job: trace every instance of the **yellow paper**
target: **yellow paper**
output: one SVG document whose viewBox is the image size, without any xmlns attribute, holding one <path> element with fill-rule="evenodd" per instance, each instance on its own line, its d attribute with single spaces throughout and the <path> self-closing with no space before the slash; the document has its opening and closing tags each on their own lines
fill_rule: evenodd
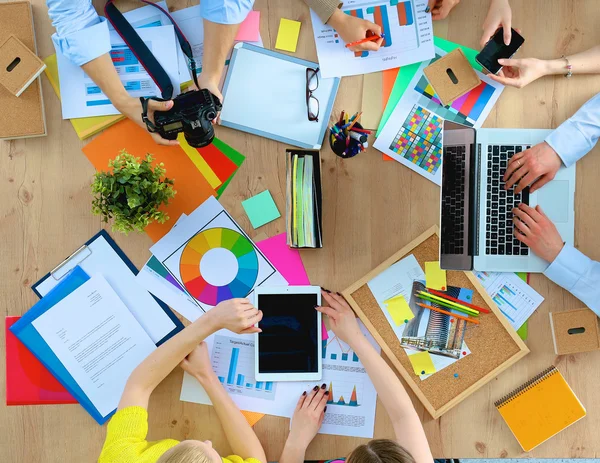
<svg viewBox="0 0 600 463">
<path fill-rule="evenodd" d="M 401 294 L 384 302 L 396 326 L 399 326 L 414 318 L 414 315 L 408 304 L 405 299 Z"/>
<path fill-rule="evenodd" d="M 291 52 L 296 52 L 297 44 L 300 32 L 301 22 L 296 21 L 283 18 L 281 18 L 280 21 L 276 43 L 275 48 L 278 49 Z"/>
<path fill-rule="evenodd" d="M 197 150 L 188 144 L 183 133 L 178 133 L 178 140 L 182 149 L 206 179 L 211 187 L 217 189 L 222 183 L 222 182 Z"/>
<path fill-rule="evenodd" d="M 408 357 L 413 367 L 413 369 L 416 375 L 432 374 L 436 372 L 436 370 L 429 352 L 425 351 L 409 355 Z"/>
<path fill-rule="evenodd" d="M 446 275 L 446 271 L 441 269 L 439 261 L 433 262 L 425 262 L 426 287 L 432 289 L 445 291 L 447 288 Z"/>
</svg>

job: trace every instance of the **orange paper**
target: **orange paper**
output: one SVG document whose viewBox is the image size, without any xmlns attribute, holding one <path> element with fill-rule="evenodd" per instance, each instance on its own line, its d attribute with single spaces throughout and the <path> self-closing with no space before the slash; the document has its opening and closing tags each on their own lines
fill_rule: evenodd
<svg viewBox="0 0 600 463">
<path fill-rule="evenodd" d="M 167 206 L 162 206 L 161 210 L 168 212 L 169 218 L 163 225 L 153 221 L 145 230 L 149 237 L 155 242 L 164 236 L 171 228 L 182 213 L 189 214 L 193 211 L 209 197 L 216 195 L 215 191 L 183 150 L 178 146 L 165 146 L 156 144 L 148 132 L 129 119 L 118 123 L 106 130 L 83 148 L 85 154 L 97 171 L 108 171 L 108 161 L 113 159 L 124 149 L 129 153 L 138 157 L 143 158 L 148 152 L 154 156 L 154 164 L 162 162 L 166 170 L 166 176 L 174 181 L 175 196 Z"/>
<path fill-rule="evenodd" d="M 396 68 L 383 71 L 383 76 L 382 95 L 383 103 L 382 107 L 385 108 L 389 99 L 394 85 L 400 68 Z M 383 160 L 390 161 L 394 160 L 394 159 L 382 153 Z"/>
</svg>

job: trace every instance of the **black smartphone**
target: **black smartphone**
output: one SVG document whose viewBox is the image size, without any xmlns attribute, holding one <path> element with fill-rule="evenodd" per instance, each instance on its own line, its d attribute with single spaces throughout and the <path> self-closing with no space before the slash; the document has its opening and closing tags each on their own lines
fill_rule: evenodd
<svg viewBox="0 0 600 463">
<path fill-rule="evenodd" d="M 483 67 L 493 74 L 497 74 L 503 66 L 498 63 L 498 59 L 510 59 L 522 45 L 524 42 L 524 38 L 512 28 L 511 31 L 511 43 L 507 46 L 504 42 L 503 33 L 503 29 L 499 28 L 491 39 L 487 43 L 481 51 L 476 57 L 476 61 Z"/>
</svg>

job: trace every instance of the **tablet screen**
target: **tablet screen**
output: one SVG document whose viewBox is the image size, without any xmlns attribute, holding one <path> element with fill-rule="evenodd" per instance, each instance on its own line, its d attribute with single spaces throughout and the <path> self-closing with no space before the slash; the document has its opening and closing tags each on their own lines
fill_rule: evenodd
<svg viewBox="0 0 600 463">
<path fill-rule="evenodd" d="M 317 312 L 314 308 L 317 303 L 317 296 L 313 294 L 259 294 L 258 307 L 263 313 L 263 318 L 259 324 L 262 331 L 258 336 L 259 343 L 258 347 L 259 353 L 258 372 L 263 373 L 318 373 L 318 335 Z"/>
</svg>

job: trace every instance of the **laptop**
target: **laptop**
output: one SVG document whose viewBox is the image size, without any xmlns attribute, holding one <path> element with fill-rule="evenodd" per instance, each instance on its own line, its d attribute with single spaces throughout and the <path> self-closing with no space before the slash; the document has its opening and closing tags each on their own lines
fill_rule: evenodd
<svg viewBox="0 0 600 463">
<path fill-rule="evenodd" d="M 443 121 L 443 152 L 442 167 L 440 264 L 442 269 L 511 272 L 543 272 L 549 264 L 537 256 L 514 236 L 514 230 L 512 209 L 522 202 L 532 207 L 539 205 L 556 226 L 563 240 L 572 245 L 574 238 L 575 166 L 560 169 L 553 180 L 532 194 L 527 187 L 520 194 L 514 194 L 514 187 L 505 192 L 503 178 L 508 162 L 513 155 L 543 141 L 551 131 L 531 129 L 476 129 L 449 121 Z"/>
</svg>

